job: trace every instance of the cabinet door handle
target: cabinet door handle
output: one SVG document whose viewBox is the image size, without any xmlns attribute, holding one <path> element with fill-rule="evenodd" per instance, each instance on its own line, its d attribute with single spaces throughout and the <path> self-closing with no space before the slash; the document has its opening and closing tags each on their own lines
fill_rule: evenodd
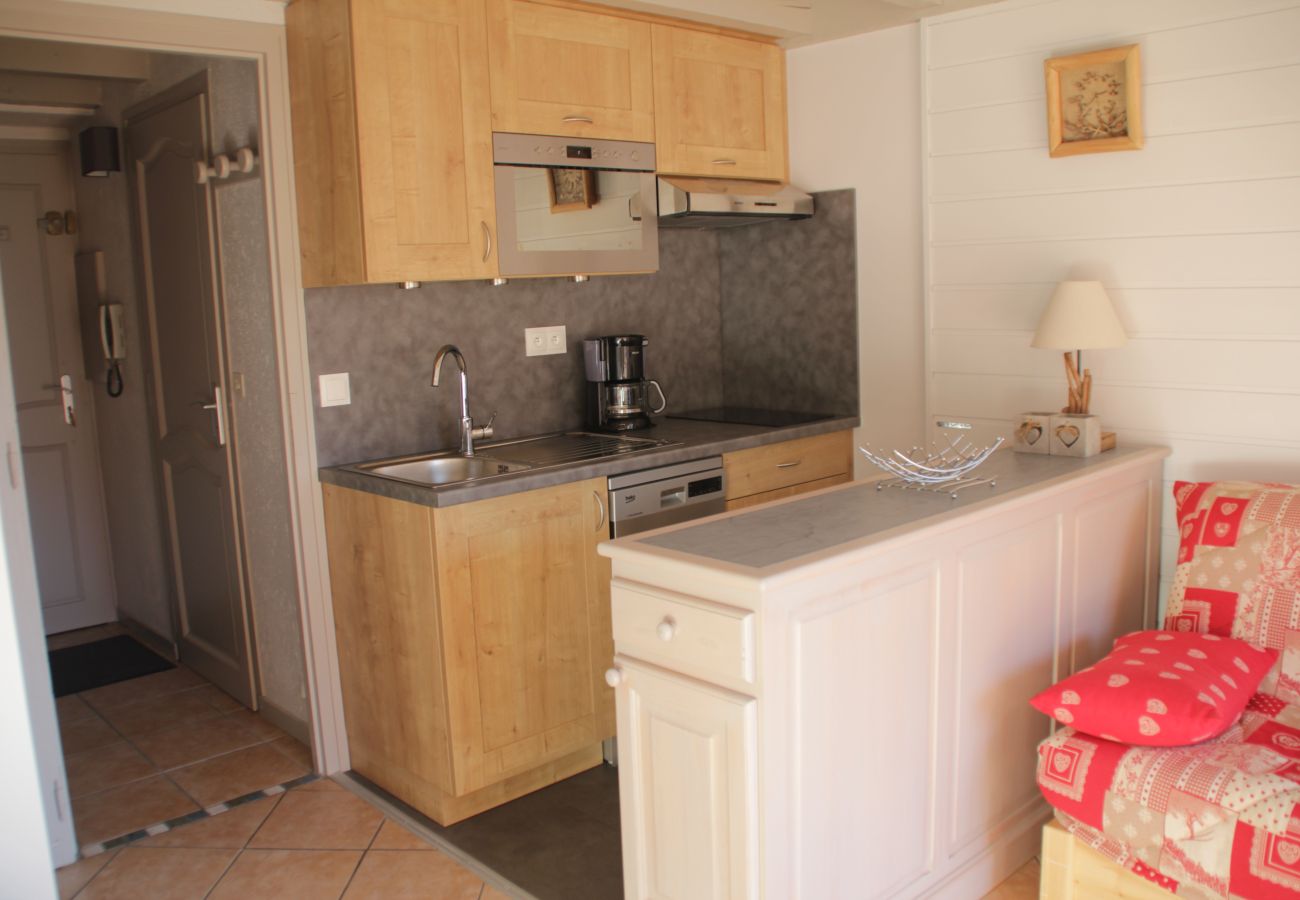
<svg viewBox="0 0 1300 900">
<path fill-rule="evenodd" d="M 491 231 L 486 221 L 480 221 L 485 244 L 482 259 L 483 262 L 487 262 L 491 255 L 493 243 Z"/>
<path fill-rule="evenodd" d="M 611 667 L 605 671 L 605 682 L 611 687 L 618 687 L 621 683 L 623 679 L 622 670 L 616 667 Z"/>
<path fill-rule="evenodd" d="M 737 164 L 737 160 L 730 158 L 721 158 L 712 160 L 712 165 L 733 166 Z"/>
<path fill-rule="evenodd" d="M 664 642 L 669 642 L 674 638 L 676 630 L 676 621 L 670 616 L 666 616 L 658 625 L 656 629 L 657 636 Z"/>
<path fill-rule="evenodd" d="M 604 502 L 599 493 L 593 490 L 593 496 L 597 503 L 600 515 L 595 531 L 600 531 L 605 524 L 606 520 L 606 511 Z"/>
<path fill-rule="evenodd" d="M 562 118 L 562 122 L 569 124 L 593 124 L 593 120 L 590 116 L 572 114 L 574 115 L 567 115 Z"/>
<path fill-rule="evenodd" d="M 776 468 L 781 469 L 793 468 L 801 464 L 802 460 L 799 459 L 794 461 L 776 464 Z"/>
</svg>

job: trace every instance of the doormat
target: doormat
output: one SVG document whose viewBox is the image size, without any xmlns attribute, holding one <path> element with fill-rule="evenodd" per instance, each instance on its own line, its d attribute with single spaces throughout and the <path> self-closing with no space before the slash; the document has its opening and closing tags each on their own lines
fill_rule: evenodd
<svg viewBox="0 0 1300 900">
<path fill-rule="evenodd" d="M 120 635 L 97 641 L 52 651 L 48 653 L 55 698 L 175 668 L 174 664 L 127 635 Z"/>
</svg>

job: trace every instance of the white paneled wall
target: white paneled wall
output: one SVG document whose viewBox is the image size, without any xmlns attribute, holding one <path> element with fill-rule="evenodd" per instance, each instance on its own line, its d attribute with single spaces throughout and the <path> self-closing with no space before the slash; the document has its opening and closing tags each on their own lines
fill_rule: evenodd
<svg viewBox="0 0 1300 900">
<path fill-rule="evenodd" d="M 1093 410 L 1124 442 L 1165 443 L 1174 449 L 1166 469 L 1168 480 L 1237 477 L 1300 481 L 1300 4 L 1294 0 L 1014 0 L 923 22 L 928 408 L 929 417 L 975 421 L 983 435 L 1009 434 L 1018 412 L 1061 407 L 1066 386 L 1059 353 L 1028 348 L 1032 330 L 1057 280 L 1093 277 L 1106 283 L 1131 339 L 1125 348 L 1084 354 L 1094 375 Z M 1141 44 L 1146 146 L 1143 150 L 1052 159 L 1047 155 L 1042 62 L 1048 57 L 1130 43 Z M 1175 543 L 1166 501 L 1162 573 L 1170 575 Z"/>
</svg>

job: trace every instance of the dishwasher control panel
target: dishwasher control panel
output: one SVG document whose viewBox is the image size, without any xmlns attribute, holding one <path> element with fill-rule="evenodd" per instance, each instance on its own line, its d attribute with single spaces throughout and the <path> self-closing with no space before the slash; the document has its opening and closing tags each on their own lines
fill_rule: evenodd
<svg viewBox="0 0 1300 900">
<path fill-rule="evenodd" d="M 613 477 L 609 478 L 609 499 L 611 534 L 617 537 L 723 511 L 725 507 L 725 479 L 720 456 L 702 459 Z"/>
</svg>

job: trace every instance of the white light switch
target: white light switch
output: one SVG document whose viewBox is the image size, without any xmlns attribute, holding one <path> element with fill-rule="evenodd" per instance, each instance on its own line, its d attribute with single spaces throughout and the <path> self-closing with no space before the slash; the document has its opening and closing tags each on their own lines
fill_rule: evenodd
<svg viewBox="0 0 1300 900">
<path fill-rule="evenodd" d="M 328 407 L 350 404 L 350 386 L 349 373 L 324 374 L 319 376 L 320 407 Z"/>
<path fill-rule="evenodd" d="M 566 326 L 561 325 L 547 327 L 525 328 L 526 356 L 532 356 L 556 354 L 565 354 L 567 347 Z"/>
</svg>

